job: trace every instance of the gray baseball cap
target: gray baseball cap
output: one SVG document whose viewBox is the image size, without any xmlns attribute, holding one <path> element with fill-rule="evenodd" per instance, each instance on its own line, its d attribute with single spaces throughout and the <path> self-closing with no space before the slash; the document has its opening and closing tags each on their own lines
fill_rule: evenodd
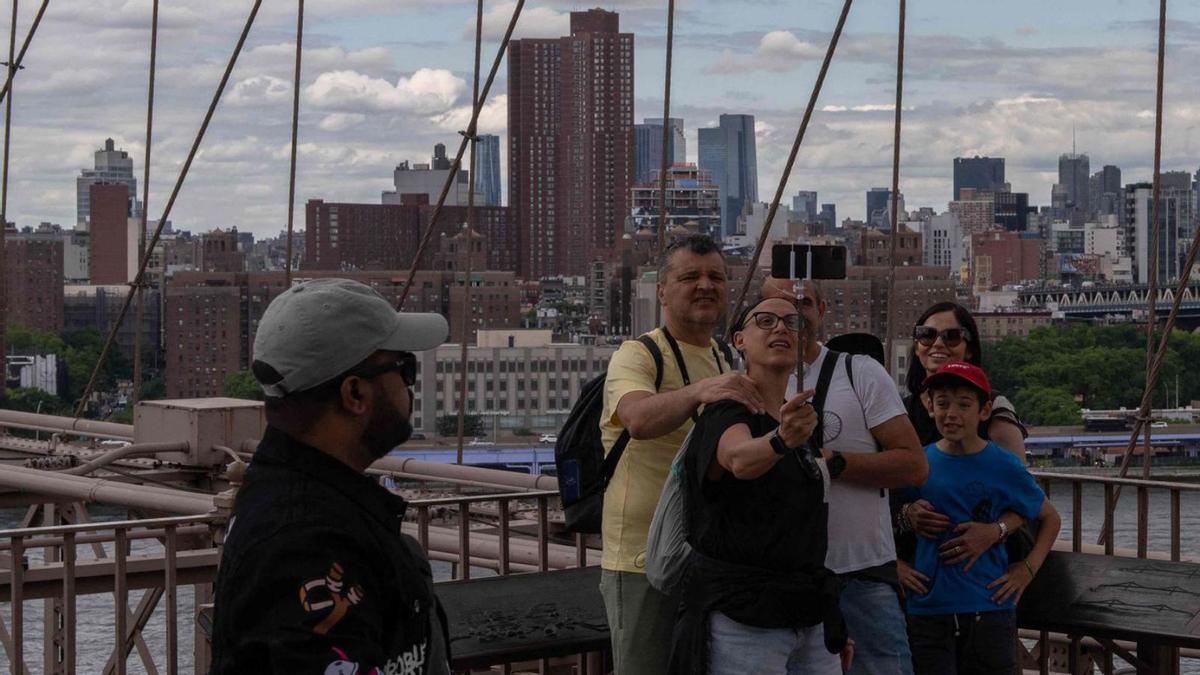
<svg viewBox="0 0 1200 675">
<path fill-rule="evenodd" d="M 378 350 L 414 352 L 431 349 L 443 343 L 449 334 L 447 319 L 436 313 L 398 313 L 386 299 L 367 285 L 349 279 L 323 278 L 297 284 L 274 299 L 261 317 L 254 343 L 253 354 L 255 378 L 268 396 L 279 397 L 313 388 L 346 372 Z"/>
</svg>

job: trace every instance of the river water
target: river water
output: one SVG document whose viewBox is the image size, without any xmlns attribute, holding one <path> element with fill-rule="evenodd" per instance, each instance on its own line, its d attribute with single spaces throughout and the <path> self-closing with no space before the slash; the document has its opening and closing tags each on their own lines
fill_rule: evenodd
<svg viewBox="0 0 1200 675">
<path fill-rule="evenodd" d="M 114 600 L 110 594 L 78 597 L 77 652 L 77 673 L 101 673 L 112 649 L 115 630 Z M 1200 558 L 1200 492 L 1184 492 L 1181 499 L 1181 552 L 1184 557 Z M 25 635 L 26 661 L 31 673 L 42 673 L 43 600 L 25 602 Z M 1170 509 L 1168 492 L 1157 491 L 1150 494 L 1149 548 L 1154 551 L 1169 552 L 1170 538 Z M 194 597 L 192 586 L 178 588 L 180 627 L 178 642 L 181 672 L 192 672 L 193 636 L 190 621 L 184 621 L 193 613 Z M 1127 490 L 1121 498 L 1114 523 L 1115 545 L 1119 548 L 1136 548 L 1136 494 Z M 1096 543 L 1103 521 L 1103 492 L 1101 486 L 1085 486 L 1083 496 L 1083 543 Z M 146 645 L 160 670 L 165 670 L 165 611 L 161 602 L 143 632 Z M 1071 538 L 1072 507 L 1069 484 L 1057 483 L 1052 486 L 1051 498 L 1062 515 L 1063 526 L 1059 539 L 1069 542 Z M 0 509 L 0 528 L 16 528 L 24 514 L 24 510 Z M 117 520 L 124 516 L 119 509 L 93 507 L 90 512 L 94 520 Z M 135 651 L 128 660 L 128 673 L 147 673 Z M 137 541 L 134 545 L 134 555 L 160 550 L 156 543 Z M 1200 675 L 1200 661 L 1184 660 L 1182 671 L 1190 675 Z M 450 566 L 444 563 L 434 563 L 435 576 L 440 580 L 450 578 Z M 5 602 L 0 608 L 0 615 L 6 627 L 11 625 L 11 605 Z M 141 590 L 130 593 L 131 612 L 141 597 Z M 10 667 L 4 654 L 0 652 L 0 670 L 7 672 Z M 90 547 L 80 546 L 78 555 L 83 559 L 91 556 Z M 31 558 L 40 559 L 41 551 L 30 551 Z"/>
</svg>

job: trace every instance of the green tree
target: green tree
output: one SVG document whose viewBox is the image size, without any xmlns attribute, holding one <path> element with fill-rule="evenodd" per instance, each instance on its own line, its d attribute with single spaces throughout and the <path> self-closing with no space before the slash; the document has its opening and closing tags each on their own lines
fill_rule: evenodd
<svg viewBox="0 0 1200 675">
<path fill-rule="evenodd" d="M 7 330 L 7 342 L 10 349 L 17 351 L 25 351 L 43 354 L 62 354 L 65 349 L 65 344 L 59 336 L 46 332 L 24 326 L 20 324 L 9 324 Z"/>
<path fill-rule="evenodd" d="M 50 415 L 58 415 L 69 414 L 69 407 L 58 397 L 39 389 L 29 388 L 16 388 L 8 390 L 2 406 L 8 409 L 27 412 L 32 412 Z"/>
<path fill-rule="evenodd" d="M 1014 398 L 1014 404 L 1023 421 L 1032 425 L 1077 425 L 1083 423 L 1079 408 L 1072 395 L 1067 389 L 1030 386 L 1017 391 Z"/>
<path fill-rule="evenodd" d="M 252 400 L 264 400 L 263 391 L 251 372 L 247 370 L 241 370 L 226 375 L 223 388 L 223 396 L 234 398 Z"/>
<path fill-rule="evenodd" d="M 439 435 L 445 437 L 457 437 L 458 419 L 457 414 L 439 416 L 436 421 L 436 430 Z M 483 425 L 482 420 L 479 416 L 472 414 L 467 414 L 464 418 L 464 437 L 475 437 L 483 434 Z"/>
</svg>

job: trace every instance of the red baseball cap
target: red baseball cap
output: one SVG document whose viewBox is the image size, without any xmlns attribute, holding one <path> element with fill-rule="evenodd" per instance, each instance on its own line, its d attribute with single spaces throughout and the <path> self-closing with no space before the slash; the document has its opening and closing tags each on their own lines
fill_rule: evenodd
<svg viewBox="0 0 1200 675">
<path fill-rule="evenodd" d="M 922 384 L 922 391 L 926 390 L 934 383 L 954 380 L 959 382 L 965 383 L 982 391 L 987 398 L 991 396 L 990 384 L 986 375 L 982 369 L 969 363 L 958 361 L 944 364 L 935 372 L 927 376 Z"/>
</svg>

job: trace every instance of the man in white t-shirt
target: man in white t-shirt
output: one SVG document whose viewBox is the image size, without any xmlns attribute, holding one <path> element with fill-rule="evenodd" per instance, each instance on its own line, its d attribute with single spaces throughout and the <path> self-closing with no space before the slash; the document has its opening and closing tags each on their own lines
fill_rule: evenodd
<svg viewBox="0 0 1200 675">
<path fill-rule="evenodd" d="M 823 453 L 830 477 L 827 567 L 843 578 L 841 604 L 849 637 L 855 641 L 853 675 L 912 675 L 912 663 L 906 635 L 906 623 L 895 585 L 895 554 L 887 489 L 921 485 L 929 472 L 921 445 L 907 415 L 896 386 L 882 365 L 865 355 L 852 358 L 853 384 L 849 379 L 842 354 L 834 368 L 823 407 Z M 764 284 L 763 295 L 791 298 L 801 297 L 800 306 L 807 342 L 804 370 L 804 389 L 815 389 L 824 362 L 834 354 L 817 342 L 826 308 L 817 283 L 770 279 Z"/>
</svg>

